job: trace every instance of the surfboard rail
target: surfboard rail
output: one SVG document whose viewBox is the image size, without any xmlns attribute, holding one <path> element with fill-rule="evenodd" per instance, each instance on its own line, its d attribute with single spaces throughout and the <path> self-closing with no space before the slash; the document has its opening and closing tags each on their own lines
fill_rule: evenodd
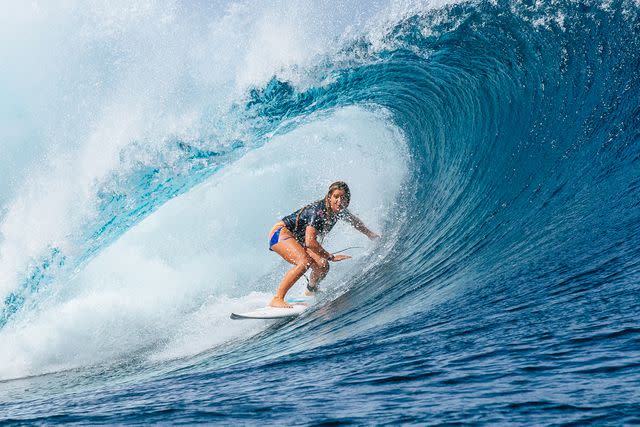
<svg viewBox="0 0 640 427">
<path fill-rule="evenodd" d="M 251 320 L 260 319 L 264 320 L 289 318 L 298 316 L 308 308 L 309 308 L 309 302 L 297 302 L 303 299 L 301 298 L 296 298 L 295 301 L 286 301 L 293 304 L 293 308 L 284 308 L 267 306 L 262 308 L 246 312 L 236 313 L 230 313 L 230 319 L 235 320 Z M 311 300 L 308 296 L 305 300 L 311 302 Z"/>
</svg>

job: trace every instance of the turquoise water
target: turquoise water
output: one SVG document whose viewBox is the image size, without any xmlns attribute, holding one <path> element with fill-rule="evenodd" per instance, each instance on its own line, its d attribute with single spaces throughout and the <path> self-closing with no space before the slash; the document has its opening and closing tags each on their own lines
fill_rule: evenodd
<svg viewBox="0 0 640 427">
<path fill-rule="evenodd" d="M 0 293 L 0 420 L 21 423 L 330 423 L 619 424 L 639 422 L 640 376 L 640 253 L 640 44 L 638 6 L 635 2 L 560 2 L 552 4 L 525 1 L 442 3 L 428 5 L 299 3 L 201 5 L 170 3 L 15 10 L 4 24 L 14 43 L 4 49 L 10 65 L 1 83 L 3 109 L 12 113 L 3 132 L 6 183 L 0 188 Z M 352 261 L 334 264 L 317 304 L 298 318 L 281 322 L 230 321 L 229 312 L 256 308 L 268 301 L 287 266 L 267 249 L 267 233 L 276 219 L 317 198 L 338 178 L 349 182 L 353 193 L 351 209 L 384 237 L 374 244 L 345 226 L 337 227 L 324 244 L 332 251 L 355 245 Z M 26 22 L 34 25 L 34 38 L 11 31 Z M 30 58 L 37 52 L 48 66 L 45 73 Z"/>
</svg>

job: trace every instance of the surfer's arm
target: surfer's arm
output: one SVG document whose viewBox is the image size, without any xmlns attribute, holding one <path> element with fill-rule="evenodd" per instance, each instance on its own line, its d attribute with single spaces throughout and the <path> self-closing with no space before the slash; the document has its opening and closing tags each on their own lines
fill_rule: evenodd
<svg viewBox="0 0 640 427">
<path fill-rule="evenodd" d="M 309 249 L 313 251 L 323 258 L 329 260 L 333 260 L 334 256 L 323 248 L 320 244 L 317 239 L 317 230 L 311 226 L 307 226 L 305 230 L 305 246 Z"/>
<path fill-rule="evenodd" d="M 354 228 L 362 233 L 372 240 L 380 237 L 378 234 L 372 231 L 368 228 L 365 225 L 359 218 L 349 212 L 348 216 L 345 219 L 348 223 L 352 225 Z"/>
</svg>

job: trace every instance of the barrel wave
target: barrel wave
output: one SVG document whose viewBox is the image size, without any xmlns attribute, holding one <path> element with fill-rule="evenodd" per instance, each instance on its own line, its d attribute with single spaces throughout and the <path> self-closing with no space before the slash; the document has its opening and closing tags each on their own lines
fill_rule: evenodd
<svg viewBox="0 0 640 427">
<path fill-rule="evenodd" d="M 398 5 L 375 1 L 365 14 L 355 6 L 273 4 L 260 10 L 240 2 L 215 13 L 177 3 L 124 10 L 123 17 L 138 13 L 134 23 L 98 13 L 81 18 L 84 37 L 68 60 L 74 82 L 39 126 L 46 102 L 29 109 L 35 94 L 8 91 L 2 109 L 13 113 L 10 133 L 22 148 L 6 144 L 10 182 L 0 187 L 0 298 L 0 420 L 12 422 L 83 423 L 199 422 L 297 424 L 348 423 L 572 423 L 622 424 L 640 421 L 640 92 L 640 7 L 637 2 L 503 2 L 499 1 Z M 297 319 L 280 322 L 239 322 L 228 319 L 229 312 L 267 302 L 287 266 L 267 250 L 267 231 L 278 218 L 321 196 L 330 182 L 341 179 L 352 185 L 352 210 L 384 236 L 372 243 L 345 226 L 337 226 L 325 243 L 332 251 L 351 246 L 354 259 L 333 265 L 318 303 Z M 249 21 L 242 47 L 257 54 L 242 62 L 222 40 L 241 40 L 232 29 Z M 64 14 L 47 30 L 57 35 L 68 23 Z M 292 18 L 282 22 L 273 17 L 293 6 Z M 0 88 L 27 78 L 15 71 Z M 275 21 L 292 37 L 271 34 Z M 332 37 L 317 43 L 321 27 Z M 163 24 L 179 28 L 169 38 Z M 315 16 L 306 21 L 306 6 Z"/>
</svg>

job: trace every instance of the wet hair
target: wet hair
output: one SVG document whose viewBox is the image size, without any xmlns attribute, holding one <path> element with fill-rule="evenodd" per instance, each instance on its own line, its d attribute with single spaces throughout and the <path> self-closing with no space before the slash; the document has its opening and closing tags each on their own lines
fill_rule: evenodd
<svg viewBox="0 0 640 427">
<path fill-rule="evenodd" d="M 337 181 L 331 184 L 325 197 L 325 205 L 327 209 L 333 214 L 330 207 L 329 199 L 334 191 L 339 189 L 344 191 L 345 193 L 346 204 L 345 207 L 349 205 L 351 196 L 350 190 L 348 186 L 345 182 L 341 181 Z"/>
<path fill-rule="evenodd" d="M 348 186 L 345 182 L 341 181 L 336 181 L 330 185 L 329 189 L 324 199 L 325 207 L 327 211 L 331 215 L 335 215 L 330 206 L 329 199 L 332 194 L 335 190 L 340 189 L 345 192 L 346 205 L 349 206 L 351 194 Z M 308 207 L 314 205 L 312 204 L 307 205 L 302 208 L 298 210 L 296 217 L 295 228 L 297 229 L 301 214 Z M 314 203 L 322 202 L 322 199 L 321 199 Z"/>
</svg>

